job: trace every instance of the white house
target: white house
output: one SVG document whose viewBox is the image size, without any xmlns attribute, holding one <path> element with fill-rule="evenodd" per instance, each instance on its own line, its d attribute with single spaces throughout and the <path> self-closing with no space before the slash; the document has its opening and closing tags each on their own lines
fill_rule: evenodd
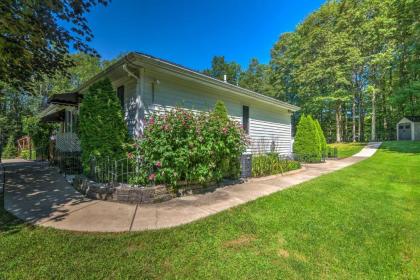
<svg viewBox="0 0 420 280">
<path fill-rule="evenodd" d="M 274 151 L 284 155 L 292 153 L 291 114 L 300 109 L 298 107 L 208 76 L 173 63 L 148 55 L 132 52 L 116 61 L 116 62 L 81 86 L 73 95 L 57 95 L 50 99 L 49 106 L 40 114 L 45 121 L 55 121 L 61 118 L 64 122 L 62 134 L 74 134 L 71 125 L 78 110 L 78 103 L 73 101 L 84 94 L 93 83 L 105 77 L 110 78 L 123 107 L 129 132 L 133 137 L 141 137 L 147 116 L 152 112 L 169 110 L 177 106 L 193 110 L 209 111 L 213 108 L 217 100 L 221 100 L 225 103 L 230 117 L 242 123 L 245 130 L 250 135 L 251 143 L 248 151 L 254 153 Z M 66 103 L 64 99 L 71 99 L 72 104 Z M 63 136 L 58 135 L 56 140 L 62 139 Z M 74 140 L 74 136 L 68 137 Z"/>
<path fill-rule="evenodd" d="M 397 140 L 420 140 L 420 116 L 407 116 L 403 118 L 397 123 Z"/>
</svg>

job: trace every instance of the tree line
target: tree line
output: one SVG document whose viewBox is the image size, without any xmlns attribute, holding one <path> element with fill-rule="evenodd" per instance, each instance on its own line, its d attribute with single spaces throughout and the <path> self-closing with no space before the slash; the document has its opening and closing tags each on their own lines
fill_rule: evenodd
<svg viewBox="0 0 420 280">
<path fill-rule="evenodd" d="M 395 124 L 405 115 L 420 115 L 420 0 L 342 0 L 340 1 L 328 1 L 304 20 L 294 31 L 282 34 L 271 50 L 271 61 L 267 64 L 260 64 L 256 58 L 252 59 L 247 70 L 242 71 L 236 62 L 226 62 L 222 56 L 213 58 L 211 68 L 202 72 L 222 80 L 225 73 L 228 77 L 228 82 L 298 105 L 303 109 L 294 118 L 295 122 L 302 113 L 310 114 L 319 120 L 329 142 L 383 140 L 395 139 Z"/>
<path fill-rule="evenodd" d="M 203 73 L 222 80 L 226 74 L 228 82 L 299 106 L 303 109 L 292 117 L 294 127 L 301 114 L 309 114 L 319 120 L 328 142 L 382 140 L 395 139 L 395 123 L 404 115 L 420 115 L 420 25 L 419 20 L 420 0 L 340 0 L 328 1 L 299 24 L 294 31 L 282 34 L 271 50 L 271 61 L 263 65 L 254 57 L 244 71 L 237 62 L 225 60 L 224 56 L 214 56 L 209 69 L 204 69 Z M 93 35 L 84 16 L 95 5 L 107 5 L 107 0 L 57 1 L 50 5 L 43 2 L 32 4 L 7 0 L 0 4 L 0 98 L 0 141 L 4 144 L 8 135 L 12 134 L 16 137 L 23 135 L 23 121 L 25 117 L 36 115 L 47 96 L 72 90 L 112 62 L 100 60 L 95 51 L 87 45 Z M 58 24 L 58 20 L 74 23 L 66 28 Z M 70 55 L 70 46 L 80 53 Z"/>
</svg>

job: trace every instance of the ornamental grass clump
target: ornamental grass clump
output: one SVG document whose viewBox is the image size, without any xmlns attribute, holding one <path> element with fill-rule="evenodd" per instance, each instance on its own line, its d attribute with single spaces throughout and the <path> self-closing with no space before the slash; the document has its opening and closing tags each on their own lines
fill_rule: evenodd
<svg viewBox="0 0 420 280">
<path fill-rule="evenodd" d="M 257 155 L 252 158 L 252 177 L 258 177 L 278 174 L 293 170 L 299 169 L 301 166 L 299 162 L 297 161 L 286 159 L 281 159 L 278 154 L 274 153 L 265 154 Z"/>
<path fill-rule="evenodd" d="M 206 184 L 219 181 L 225 177 L 237 177 L 239 173 L 239 157 L 245 150 L 247 141 L 244 132 L 238 123 L 213 112 L 199 112 L 195 113 L 185 109 L 177 108 L 163 114 L 153 114 L 148 118 L 148 122 L 144 132 L 144 136 L 136 143 L 135 158 L 141 159 L 142 163 L 140 175 L 131 179 L 132 183 L 143 184 L 156 184 L 160 183 L 175 186 L 182 184 Z"/>
</svg>

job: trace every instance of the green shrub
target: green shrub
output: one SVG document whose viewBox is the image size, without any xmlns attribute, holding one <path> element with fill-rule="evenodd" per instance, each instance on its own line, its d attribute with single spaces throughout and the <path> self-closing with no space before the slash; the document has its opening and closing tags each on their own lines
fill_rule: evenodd
<svg viewBox="0 0 420 280">
<path fill-rule="evenodd" d="M 237 177 L 240 172 L 240 161 L 236 158 L 224 157 L 221 161 L 216 163 L 221 169 L 224 177 L 229 177 L 233 178 Z M 218 100 L 215 105 L 212 114 L 217 122 L 219 122 L 220 127 L 224 127 L 229 125 L 229 118 L 227 109 L 223 101 Z M 223 141 L 224 140 L 220 139 L 218 139 Z"/>
<path fill-rule="evenodd" d="M 36 116 L 32 116 L 23 118 L 23 132 L 27 134 L 32 140 L 34 149 L 41 149 L 45 151 L 47 150 L 49 143 L 49 138 L 54 128 L 53 124 L 44 123 L 40 121 L 40 119 Z"/>
<path fill-rule="evenodd" d="M 231 176 L 239 176 L 239 157 L 246 149 L 246 136 L 238 123 L 231 120 L 222 118 L 218 113 L 194 113 L 185 109 L 176 108 L 163 115 L 154 114 L 150 116 L 142 139 L 136 145 L 135 158 L 141 158 L 143 163 L 140 175 L 131 181 L 141 184 L 162 183 L 175 186 L 181 182 L 189 184 L 204 184 L 221 180 L 230 170 Z"/>
<path fill-rule="evenodd" d="M 29 149 L 22 149 L 20 152 L 20 158 L 28 160 L 36 160 L 36 151 L 34 150 L 30 151 Z M 32 155 L 31 153 L 32 151 Z"/>
<path fill-rule="evenodd" d="M 89 170 L 89 159 L 93 156 L 99 160 L 108 158 L 113 159 L 120 159 L 125 156 L 124 147 L 128 137 L 128 133 L 119 101 L 115 92 L 109 79 L 104 79 L 92 85 L 84 96 L 83 100 L 80 107 L 80 137 L 82 152 L 82 160 L 85 171 Z"/>
<path fill-rule="evenodd" d="M 215 105 L 213 112 L 213 116 L 214 115 L 221 119 L 219 120 L 222 121 L 227 122 L 229 119 L 228 112 L 226 107 L 223 101 L 218 100 Z"/>
<path fill-rule="evenodd" d="M 311 116 L 305 116 L 303 113 L 297 126 L 297 130 L 293 147 L 293 150 L 296 156 L 299 161 L 308 162 L 320 162 L 322 157 L 321 148 L 320 137 L 317 131 L 316 125 L 314 121 Z"/>
<path fill-rule="evenodd" d="M 326 156 L 327 154 L 327 144 L 325 136 L 318 120 L 314 120 L 315 122 L 316 127 L 320 143 L 321 152 L 323 156 Z"/>
<path fill-rule="evenodd" d="M 279 154 L 271 153 L 269 154 L 265 154 L 253 156 L 252 161 L 252 177 L 258 177 L 278 174 L 297 169 L 301 167 L 300 163 L 297 161 L 285 159 L 280 159 L 278 155 Z"/>
<path fill-rule="evenodd" d="M 1 156 L 3 158 L 14 158 L 17 156 L 17 152 L 14 135 L 10 135 L 8 138 L 8 140 L 4 149 Z"/>
</svg>

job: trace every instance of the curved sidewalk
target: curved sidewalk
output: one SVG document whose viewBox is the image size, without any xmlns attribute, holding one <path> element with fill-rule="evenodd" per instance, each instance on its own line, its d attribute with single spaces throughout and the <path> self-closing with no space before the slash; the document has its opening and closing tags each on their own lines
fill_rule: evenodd
<svg viewBox="0 0 420 280">
<path fill-rule="evenodd" d="M 8 211 L 24 221 L 38 225 L 68 230 L 94 232 L 114 232 L 137 231 L 166 228 L 188 223 L 199 219 L 293 186 L 320 176 L 349 166 L 373 155 L 382 143 L 369 143 L 362 151 L 354 156 L 340 160 L 332 160 L 325 163 L 304 165 L 303 170 L 283 175 L 270 176 L 264 178 L 252 179 L 243 184 L 227 186 L 210 193 L 176 198 L 170 201 L 156 204 L 145 205 L 127 204 L 87 199 L 66 182 L 63 177 L 44 163 L 24 161 L 13 161 L 5 162 L 6 168 L 6 180 L 5 207 Z"/>
</svg>

